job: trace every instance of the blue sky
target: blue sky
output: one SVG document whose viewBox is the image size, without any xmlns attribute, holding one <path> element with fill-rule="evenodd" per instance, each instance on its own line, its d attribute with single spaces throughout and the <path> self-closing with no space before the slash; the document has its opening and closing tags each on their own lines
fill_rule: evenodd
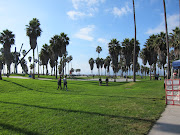
<svg viewBox="0 0 180 135">
<path fill-rule="evenodd" d="M 25 25 L 28 25 L 29 21 L 33 18 L 38 18 L 41 24 L 42 34 L 38 39 L 38 47 L 39 51 L 43 44 L 47 43 L 48 45 L 51 37 L 62 32 L 66 33 L 70 38 L 70 43 L 67 48 L 68 54 L 73 56 L 72 67 L 76 69 L 80 68 L 82 72 L 80 73 L 90 73 L 90 69 L 88 61 L 91 57 L 95 59 L 99 56 L 96 51 L 96 48 L 98 45 L 102 47 L 102 52 L 100 53 L 100 57 L 105 58 L 108 54 L 108 44 L 112 38 L 116 38 L 121 42 L 126 38 L 134 38 L 134 32 L 133 9 L 132 0 L 33 0 L 29 1 L 25 0 L 0 0 L 0 19 L 1 17 L 0 26 L 0 32 L 6 29 L 12 30 L 15 35 L 15 43 L 16 44 L 12 46 L 11 51 L 14 51 L 14 47 L 16 46 L 19 51 L 22 43 L 24 44 L 23 49 L 28 50 L 30 47 L 29 43 L 29 39 L 26 35 L 26 29 Z M 165 30 L 164 21 L 164 17 L 163 0 L 135 0 L 136 13 L 137 33 L 137 39 L 139 40 L 141 48 L 142 49 L 145 42 L 149 35 L 158 33 Z M 168 21 L 168 28 L 169 32 L 177 26 L 179 26 L 179 0 L 166 0 L 166 5 Z M 94 67 L 94 73 L 97 73 L 96 64 Z M 33 53 L 31 51 L 27 57 Z M 21 69 L 19 66 L 19 71 Z"/>
</svg>

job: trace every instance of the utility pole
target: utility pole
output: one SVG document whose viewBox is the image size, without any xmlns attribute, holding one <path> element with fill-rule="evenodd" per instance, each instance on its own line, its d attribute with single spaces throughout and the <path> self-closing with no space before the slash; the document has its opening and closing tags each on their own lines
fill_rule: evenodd
<svg viewBox="0 0 180 135">
<path fill-rule="evenodd" d="M 133 59 L 133 82 L 137 81 L 136 80 L 136 24 L 135 11 L 135 7 L 134 0 L 133 0 L 133 4 L 134 18 L 134 23 L 135 33 L 134 46 Z"/>
<path fill-rule="evenodd" d="M 163 0 L 164 9 L 165 23 L 166 34 L 166 38 L 167 52 L 167 79 L 169 79 L 170 75 L 170 69 L 169 56 L 169 48 L 168 35 L 167 22 L 166 13 L 166 9 L 165 0 Z"/>
</svg>

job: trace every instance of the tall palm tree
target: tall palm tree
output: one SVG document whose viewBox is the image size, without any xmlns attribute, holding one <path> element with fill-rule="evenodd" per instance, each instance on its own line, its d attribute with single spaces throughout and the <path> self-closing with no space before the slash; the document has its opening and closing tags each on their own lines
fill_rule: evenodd
<svg viewBox="0 0 180 135">
<path fill-rule="evenodd" d="M 99 55 L 102 50 L 103 49 L 99 46 L 97 46 L 96 51 L 97 53 L 98 51 L 98 58 L 99 56 Z"/>
<path fill-rule="evenodd" d="M 166 41 L 166 37 L 164 32 L 160 32 L 162 33 L 158 34 L 156 39 L 155 40 L 155 50 L 156 50 L 158 54 L 160 66 L 161 64 L 164 70 L 164 66 L 166 63 L 167 52 Z M 164 78 L 165 76 L 165 69 L 164 71 Z"/>
<path fill-rule="evenodd" d="M 50 42 L 50 46 L 51 52 L 53 52 L 55 64 L 56 70 L 56 80 L 57 78 L 57 65 L 58 61 L 57 63 L 58 59 L 58 56 L 61 55 L 62 57 L 62 44 L 61 39 L 59 35 L 56 35 L 52 37 L 49 42 Z"/>
<path fill-rule="evenodd" d="M 118 56 L 120 55 L 121 47 L 119 41 L 116 40 L 118 39 L 112 39 L 110 43 L 108 45 L 110 57 L 111 57 L 113 70 L 115 74 L 116 76 L 116 74 L 119 70 L 118 63 Z"/>
<path fill-rule="evenodd" d="M 135 83 L 136 79 L 136 68 L 135 70 L 136 66 L 136 24 L 135 11 L 135 7 L 134 0 L 133 1 L 133 5 L 134 19 L 134 26 L 135 32 L 134 45 L 133 58 L 133 80 Z"/>
<path fill-rule="evenodd" d="M 130 54 L 133 54 L 133 46 L 128 38 L 127 38 L 123 40 L 122 45 L 122 55 L 124 55 L 125 60 L 125 64 L 124 62 L 125 66 L 126 70 L 127 69 L 126 71 L 128 71 L 128 68 L 130 68 L 131 62 L 132 58 L 133 60 L 132 56 L 134 56 Z M 126 76 L 126 82 L 127 80 L 127 74 Z"/>
<path fill-rule="evenodd" d="M 157 37 L 157 36 L 153 34 L 153 35 L 150 36 L 148 40 L 147 38 L 147 40 L 144 46 L 145 46 L 147 50 L 146 51 L 147 60 L 150 66 L 150 81 L 151 79 L 151 68 L 153 64 L 156 65 L 157 61 L 157 54 L 158 56 L 156 49 L 155 50 L 155 45 L 154 44 Z M 156 73 L 156 70 L 153 72 Z M 155 65 L 154 67 L 156 67 Z"/>
<path fill-rule="evenodd" d="M 32 50 L 33 48 L 33 66 L 34 64 L 34 51 L 37 45 L 37 37 L 39 37 L 40 36 L 42 31 L 40 27 L 40 23 L 38 19 L 37 18 L 33 18 L 29 23 L 29 25 L 26 25 L 26 35 L 29 37 L 30 41 L 30 45 Z M 33 78 L 35 78 L 34 73 L 35 68 L 33 68 Z"/>
<path fill-rule="evenodd" d="M 94 64 L 94 59 L 92 58 L 90 58 L 89 61 L 91 72 L 92 73 L 93 72 Z"/>
<path fill-rule="evenodd" d="M 166 9 L 165 0 L 163 0 L 164 10 L 165 23 L 166 37 L 167 53 L 167 79 L 169 79 L 170 75 L 170 69 L 169 56 L 169 48 L 168 35 L 167 22 L 166 13 Z"/>
<path fill-rule="evenodd" d="M 10 65 L 12 61 L 11 58 L 11 53 L 10 48 L 11 50 L 11 45 L 13 45 L 15 41 L 15 36 L 12 32 L 7 29 L 5 30 L 1 33 L 0 34 L 0 42 L 3 46 L 4 50 L 3 56 L 7 65 L 7 73 L 9 76 L 10 72 Z"/>
</svg>

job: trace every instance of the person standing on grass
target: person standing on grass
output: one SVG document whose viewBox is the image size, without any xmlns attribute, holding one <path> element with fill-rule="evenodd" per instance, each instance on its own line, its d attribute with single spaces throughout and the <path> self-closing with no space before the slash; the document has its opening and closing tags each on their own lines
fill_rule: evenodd
<svg viewBox="0 0 180 135">
<path fill-rule="evenodd" d="M 67 75 L 65 75 L 64 79 L 63 77 L 64 88 L 63 88 L 64 90 L 66 86 L 66 92 L 68 90 L 67 87 Z"/>
<path fill-rule="evenodd" d="M 58 80 L 58 86 L 57 91 L 59 88 L 60 86 L 60 89 L 62 89 L 61 84 L 61 75 L 60 78 Z"/>
</svg>

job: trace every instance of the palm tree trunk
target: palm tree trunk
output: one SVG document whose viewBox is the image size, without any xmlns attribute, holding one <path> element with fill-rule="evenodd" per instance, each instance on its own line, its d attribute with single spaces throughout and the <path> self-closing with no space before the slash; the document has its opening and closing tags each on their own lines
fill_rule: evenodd
<svg viewBox="0 0 180 135">
<path fill-rule="evenodd" d="M 48 65 L 46 63 L 46 75 L 48 75 Z"/>
<path fill-rule="evenodd" d="M 69 70 L 69 62 L 68 65 L 68 74 L 70 77 Z"/>
<path fill-rule="evenodd" d="M 56 80 L 57 78 L 57 59 L 56 61 Z"/>
<path fill-rule="evenodd" d="M 134 0 L 133 0 L 133 4 L 134 18 L 134 23 L 135 33 L 134 46 L 133 60 L 133 80 L 135 83 L 136 79 L 136 25 L 135 12 L 135 7 Z"/>
<path fill-rule="evenodd" d="M 166 34 L 166 38 L 167 52 L 167 79 L 169 79 L 170 75 L 170 68 L 169 55 L 169 49 L 168 36 L 167 22 L 166 13 L 166 9 L 165 0 L 163 0 L 164 10 L 165 24 Z"/>
<path fill-rule="evenodd" d="M 43 66 L 43 76 L 44 74 L 44 64 Z"/>
<path fill-rule="evenodd" d="M 0 70 L 0 80 L 2 80 L 1 69 Z"/>
<path fill-rule="evenodd" d="M 150 81 L 151 79 L 151 64 L 150 66 Z"/>
<path fill-rule="evenodd" d="M 34 65 L 33 72 L 33 79 L 35 79 L 35 75 L 34 72 L 35 68 L 34 63 L 34 48 L 33 51 L 33 67 Z"/>
</svg>

